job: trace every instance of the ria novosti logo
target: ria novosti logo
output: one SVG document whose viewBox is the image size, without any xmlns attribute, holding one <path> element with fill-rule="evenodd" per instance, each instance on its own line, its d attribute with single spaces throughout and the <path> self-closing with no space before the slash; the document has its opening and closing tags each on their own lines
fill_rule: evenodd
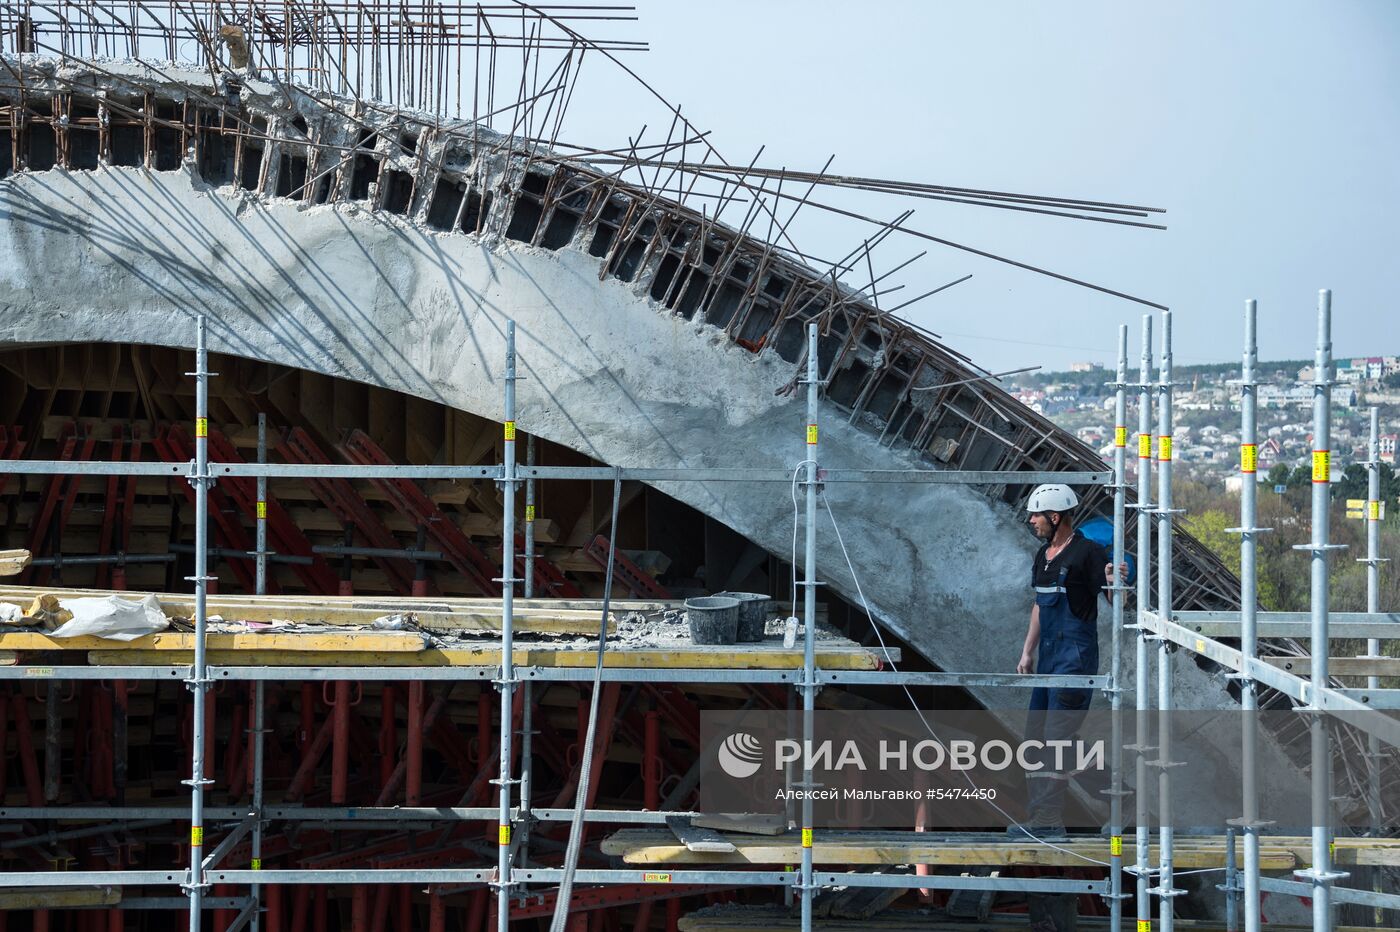
<svg viewBox="0 0 1400 932">
<path fill-rule="evenodd" d="M 1027 740 L 1014 744 L 998 739 L 983 741 L 956 739 L 945 742 L 933 738 L 917 741 L 880 739 L 873 747 L 864 747 L 856 738 L 839 742 L 829 739 L 809 743 L 783 737 L 774 741 L 773 768 L 779 771 L 792 762 L 803 768 L 827 772 L 856 771 L 1001 771 L 1018 768 L 1029 773 L 1047 769 L 1053 772 L 1106 770 L 1106 743 L 1103 739 L 1087 740 L 1073 739 Z M 733 779 L 747 779 L 760 772 L 766 757 L 763 742 L 748 732 L 733 732 L 718 745 L 717 754 L 722 770 Z"/>
<path fill-rule="evenodd" d="M 721 767 L 728 776 L 737 779 L 746 779 L 756 774 L 762 765 L 763 751 L 760 741 L 751 734 L 740 732 L 736 732 L 727 737 L 719 746 L 717 754 Z"/>
</svg>

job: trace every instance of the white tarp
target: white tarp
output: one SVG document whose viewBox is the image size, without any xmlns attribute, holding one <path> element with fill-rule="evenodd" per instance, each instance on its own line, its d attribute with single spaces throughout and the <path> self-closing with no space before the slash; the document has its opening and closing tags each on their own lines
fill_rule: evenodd
<svg viewBox="0 0 1400 932">
<path fill-rule="evenodd" d="M 20 625 L 26 623 L 22 607 L 8 603 L 0 603 L 0 624 L 15 625 Z"/>
<path fill-rule="evenodd" d="M 53 638 L 61 638 L 83 636 L 94 636 L 123 641 L 130 641 L 145 635 L 165 630 L 169 625 L 169 620 L 162 611 L 155 594 L 149 594 L 139 600 L 128 599 L 116 596 L 64 599 L 60 605 L 74 616 L 49 634 Z"/>
</svg>

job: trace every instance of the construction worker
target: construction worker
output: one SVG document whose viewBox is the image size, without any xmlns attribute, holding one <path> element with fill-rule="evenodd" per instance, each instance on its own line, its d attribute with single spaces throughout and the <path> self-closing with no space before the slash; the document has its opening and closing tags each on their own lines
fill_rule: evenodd
<svg viewBox="0 0 1400 932">
<path fill-rule="evenodd" d="M 1027 634 L 1016 672 L 1071 675 L 1098 674 L 1097 599 L 1113 579 L 1112 566 L 1103 546 L 1073 528 L 1073 514 L 1079 499 L 1067 485 L 1049 484 L 1037 487 L 1028 499 L 1029 524 L 1042 543 L 1033 560 L 1031 582 L 1035 593 Z M 1039 755 L 1040 769 L 1027 772 L 1027 820 L 1008 828 L 1010 840 L 1054 840 L 1067 838 L 1064 823 L 1064 801 L 1071 773 L 1055 769 L 1052 752 Z M 1092 698 L 1092 689 L 1041 687 L 1032 689 L 1026 741 L 1073 739 L 1084 719 Z M 1063 932 L 1077 928 L 1077 896 L 1073 894 L 1027 894 L 1028 916 L 1033 932 Z M 1126 564 L 1120 570 L 1126 579 Z"/>
<path fill-rule="evenodd" d="M 1037 487 L 1027 501 L 1028 523 L 1043 543 L 1034 557 L 1031 580 L 1035 595 L 1023 651 L 1016 668 L 1018 673 L 1093 675 L 1098 673 L 1097 599 L 1113 581 L 1112 565 L 1103 547 L 1073 528 L 1073 514 L 1079 499 L 1067 485 L 1049 484 Z M 1045 741 L 1073 738 L 1082 723 L 1092 697 L 1092 689 L 1041 687 L 1032 689 L 1026 739 Z M 1064 837 L 1063 809 L 1069 774 L 1053 770 L 1053 755 L 1046 754 L 1041 769 L 1027 774 L 1028 817 L 1025 827 L 1012 826 L 1012 836 L 1028 832 L 1039 838 Z M 1120 571 L 1126 577 L 1126 565 Z"/>
</svg>

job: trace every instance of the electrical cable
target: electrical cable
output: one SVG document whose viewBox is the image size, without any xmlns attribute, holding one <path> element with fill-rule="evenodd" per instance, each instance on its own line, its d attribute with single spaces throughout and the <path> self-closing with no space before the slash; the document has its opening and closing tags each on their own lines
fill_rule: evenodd
<svg viewBox="0 0 1400 932">
<path fill-rule="evenodd" d="M 828 499 L 823 492 L 821 498 L 830 520 L 848 570 L 851 574 L 861 605 L 880 643 L 885 662 L 897 673 L 897 667 L 890 655 L 879 626 L 874 619 L 848 552 Z M 1110 868 L 1111 864 L 1048 841 L 1035 835 L 991 799 L 987 799 L 987 803 L 1035 843 L 1095 865 Z M 940 746 L 945 746 L 924 715 L 906 684 L 900 683 L 901 687 L 909 701 L 911 707 L 919 717 L 929 734 Z M 963 776 L 973 790 L 980 790 L 967 772 L 962 770 Z"/>
<path fill-rule="evenodd" d="M 795 466 L 791 483 L 791 491 L 793 506 L 793 523 L 792 556 L 790 563 L 791 576 L 790 602 L 792 614 L 796 615 L 797 573 L 797 543 L 799 520 L 799 508 L 796 495 L 799 474 L 803 467 L 814 462 L 809 459 L 800 462 Z"/>
<path fill-rule="evenodd" d="M 584 809 L 588 794 L 599 707 L 613 576 L 621 487 L 620 470 L 615 468 L 608 554 L 605 578 L 601 620 L 588 721 L 579 768 L 575 803 L 570 825 L 570 831 L 562 867 L 563 872 L 550 925 L 550 932 L 563 932 L 569 913 L 573 881 L 581 849 Z"/>
</svg>

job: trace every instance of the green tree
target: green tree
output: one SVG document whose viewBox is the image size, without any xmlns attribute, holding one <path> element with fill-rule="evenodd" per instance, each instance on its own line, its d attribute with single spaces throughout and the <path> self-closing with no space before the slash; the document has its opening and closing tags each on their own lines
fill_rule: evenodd
<svg viewBox="0 0 1400 932">
<path fill-rule="evenodd" d="M 1364 499 L 1368 498 L 1369 478 L 1367 469 L 1358 463 L 1347 466 L 1342 479 L 1334 488 L 1334 499 Z M 1380 499 L 1394 501 L 1400 494 L 1400 479 L 1389 464 L 1383 463 L 1379 464 L 1380 475 Z"/>
</svg>

